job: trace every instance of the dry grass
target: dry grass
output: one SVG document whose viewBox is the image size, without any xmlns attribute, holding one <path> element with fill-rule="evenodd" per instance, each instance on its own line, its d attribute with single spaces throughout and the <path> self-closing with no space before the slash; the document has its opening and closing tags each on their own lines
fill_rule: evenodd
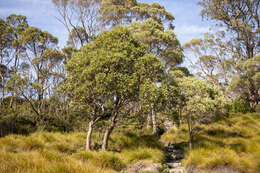
<svg viewBox="0 0 260 173">
<path fill-rule="evenodd" d="M 207 170 L 207 171 L 211 170 L 217 172 L 217 167 L 220 170 L 227 168 L 230 170 L 241 172 L 252 173 L 260 172 L 260 116 L 257 114 L 247 114 L 243 115 L 238 115 L 232 118 L 223 120 L 209 125 L 200 125 L 201 130 L 197 136 L 195 136 L 195 140 L 193 150 L 189 151 L 186 147 L 186 152 L 185 156 L 184 163 L 186 167 L 198 168 L 201 170 Z M 187 142 L 188 136 L 183 134 L 187 132 L 184 131 L 185 127 L 181 127 L 183 128 L 176 131 L 169 132 L 161 137 L 163 142 L 177 143 L 185 141 Z"/>
<path fill-rule="evenodd" d="M 127 167 L 127 166 L 142 160 L 152 162 L 161 163 L 164 159 L 164 153 L 162 149 L 162 145 L 153 136 L 146 134 L 144 135 L 140 133 L 119 133 L 112 135 L 110 143 L 110 152 L 99 151 L 87 152 L 84 151 L 85 137 L 86 133 L 72 133 L 64 134 L 58 133 L 38 132 L 28 136 L 14 135 L 10 135 L 0 139 L 0 173 L 66 173 L 108 173 L 117 172 Z M 96 142 L 95 136 L 99 136 L 94 133 L 94 143 Z"/>
</svg>

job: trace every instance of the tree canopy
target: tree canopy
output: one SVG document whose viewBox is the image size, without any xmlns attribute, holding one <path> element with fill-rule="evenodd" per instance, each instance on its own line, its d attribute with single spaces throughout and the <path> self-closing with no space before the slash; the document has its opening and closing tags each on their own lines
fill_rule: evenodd
<svg viewBox="0 0 260 173">
<path fill-rule="evenodd" d="M 74 102 L 78 102 L 84 106 L 86 106 L 92 116 L 91 118 L 94 123 L 103 116 L 110 114 L 111 116 L 111 122 L 109 125 L 108 130 L 104 137 L 103 149 L 106 149 L 107 145 L 107 138 L 113 129 L 122 108 L 131 102 L 137 101 L 141 84 L 148 79 L 155 82 L 160 75 L 162 68 L 160 61 L 153 54 L 146 54 L 147 50 L 145 46 L 133 38 L 133 37 L 126 27 L 118 27 L 111 31 L 106 31 L 97 36 L 94 42 L 90 43 L 84 47 L 70 59 L 66 66 L 68 76 L 63 86 L 72 98 Z"/>
</svg>

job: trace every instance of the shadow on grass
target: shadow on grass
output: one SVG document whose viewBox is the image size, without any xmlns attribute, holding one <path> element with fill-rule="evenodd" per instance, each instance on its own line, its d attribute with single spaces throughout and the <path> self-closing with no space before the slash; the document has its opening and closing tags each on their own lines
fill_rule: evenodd
<svg viewBox="0 0 260 173">
<path fill-rule="evenodd" d="M 110 150 L 119 152 L 125 149 L 130 149 L 139 148 L 143 148 L 141 147 L 147 148 L 160 149 L 160 150 L 164 148 L 162 143 L 160 142 L 156 136 L 147 134 L 139 134 L 131 132 L 124 132 L 126 133 L 115 134 L 112 136 L 109 142 L 109 146 Z"/>
</svg>

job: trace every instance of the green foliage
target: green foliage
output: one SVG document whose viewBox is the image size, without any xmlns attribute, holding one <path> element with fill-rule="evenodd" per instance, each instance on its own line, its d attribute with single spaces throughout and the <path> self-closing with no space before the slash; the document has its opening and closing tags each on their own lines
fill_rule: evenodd
<svg viewBox="0 0 260 173">
<path fill-rule="evenodd" d="M 195 38 L 188 42 L 183 45 L 184 52 L 187 54 L 192 54 L 193 56 L 190 55 L 186 57 L 190 62 L 190 66 L 192 69 L 196 69 L 194 73 L 199 77 L 205 80 L 211 84 L 221 88 L 225 93 L 231 95 L 227 92 L 227 88 L 231 80 L 233 74 L 236 73 L 235 69 L 236 63 L 235 63 L 237 56 L 232 55 L 236 53 L 229 54 L 230 47 L 232 47 L 231 43 L 226 41 L 228 36 L 226 32 L 222 31 L 218 31 L 210 33 L 205 33 L 203 38 Z M 195 56 L 197 58 L 192 58 Z"/>
<path fill-rule="evenodd" d="M 0 106 L 0 137 L 4 136 L 11 133 L 20 134 L 28 134 L 33 132 L 37 129 L 36 124 L 36 117 L 32 116 L 32 112 L 28 111 L 25 113 L 26 106 L 18 105 L 16 109 L 20 111 L 17 111 L 6 106 Z M 21 114 L 22 110 L 24 112 Z M 10 101 L 6 102 L 9 103 L 9 102 Z"/>
<path fill-rule="evenodd" d="M 216 21 L 219 26 L 227 30 L 224 32 L 223 37 L 227 35 L 226 39 L 220 42 L 219 46 L 224 48 L 225 52 L 219 50 L 214 59 L 220 59 L 214 63 L 217 65 L 221 64 L 222 68 L 226 64 L 230 65 L 233 69 L 231 74 L 232 82 L 229 81 L 228 84 L 233 92 L 232 96 L 234 97 L 234 93 L 246 100 L 250 102 L 251 108 L 255 108 L 258 103 L 260 99 L 259 93 L 259 88 L 256 83 L 259 70 L 259 58 L 257 58 L 259 51 L 259 30 L 260 26 L 259 19 L 259 1 L 255 0 L 241 1 L 213 0 L 200 0 L 199 3 L 202 7 L 201 15 L 206 18 L 211 20 Z M 216 66 L 210 66 L 212 67 L 207 69 L 213 69 L 213 73 Z M 206 50 L 211 49 L 210 46 L 205 46 Z M 221 36 L 216 42 L 222 39 Z M 236 50 L 231 48 L 236 47 Z"/>
<path fill-rule="evenodd" d="M 13 97 L 9 97 L 4 100 L 5 105 L 0 106 L 0 136 L 4 136 L 10 134 L 22 134 L 26 135 L 39 130 L 43 130 L 55 132 L 56 131 L 63 132 L 67 132 L 76 131 L 84 129 L 88 121 L 82 114 L 85 111 L 74 112 L 76 111 L 66 112 L 58 105 L 63 105 L 60 101 L 53 99 L 53 98 L 49 100 L 45 100 L 44 105 L 45 105 L 45 109 L 42 113 L 45 117 L 40 117 L 31 110 L 31 106 L 24 99 Z M 8 107 L 11 99 L 15 104 L 12 108 Z M 33 103 L 37 103 L 36 101 Z"/>
<path fill-rule="evenodd" d="M 86 109 L 87 115 L 93 123 L 92 126 L 99 120 L 110 116 L 112 121 L 110 129 L 114 128 L 119 113 L 120 117 L 124 107 L 127 107 L 130 102 L 138 101 L 139 91 L 141 86 L 146 80 L 157 81 L 161 73 L 162 69 L 160 61 L 152 54 L 146 54 L 146 47 L 135 39 L 133 37 L 126 27 L 118 27 L 111 31 L 105 31 L 98 35 L 94 41 L 85 46 L 78 52 L 73 55 L 66 65 L 68 76 L 64 83 L 60 88 L 60 89 L 65 91 L 72 100 L 72 104 Z"/>
<path fill-rule="evenodd" d="M 142 22 L 132 22 L 129 26 L 130 31 L 133 33 L 134 38 L 135 38 L 144 44 L 148 46 L 150 52 L 151 52 L 157 55 L 161 60 L 166 68 L 173 67 L 183 62 L 183 55 L 180 43 L 177 37 L 172 29 L 166 30 L 163 24 L 151 18 L 150 18 Z"/>
<path fill-rule="evenodd" d="M 238 100 L 233 101 L 232 105 L 232 109 L 231 111 L 235 113 L 246 113 L 252 111 L 251 107 L 250 109 L 250 105 L 247 101 L 240 99 L 236 99 Z"/>
<path fill-rule="evenodd" d="M 180 103 L 182 103 L 183 108 L 185 117 L 187 120 L 189 136 L 189 144 L 190 150 L 192 147 L 193 139 L 197 131 L 196 126 L 200 124 L 208 123 L 209 122 L 223 112 L 224 112 L 224 107 L 229 104 L 230 100 L 226 97 L 222 91 L 216 87 L 206 82 L 196 78 L 192 77 L 183 77 L 181 78 L 177 78 L 177 83 L 180 88 L 181 92 Z"/>
<path fill-rule="evenodd" d="M 178 79 L 178 84 L 181 89 L 182 94 L 185 98 L 186 103 L 184 108 L 187 112 L 187 114 L 192 114 L 192 116 L 203 116 L 203 114 L 211 113 L 215 113 L 216 109 L 220 109 L 224 107 L 225 105 L 229 103 L 229 101 L 224 95 L 222 91 L 212 85 L 209 84 L 199 79 L 197 79 L 193 77 L 185 77 Z M 200 121 L 204 120 L 197 117 L 195 121 Z"/>
<path fill-rule="evenodd" d="M 260 66 L 259 68 L 260 62 L 260 56 L 257 56 L 252 58 L 245 61 L 241 61 L 237 66 L 244 70 L 240 73 L 233 76 L 230 86 L 230 90 L 231 89 L 235 91 L 239 91 L 242 98 L 250 103 L 251 108 L 255 108 L 258 103 L 259 103 L 260 99 L 260 71 Z"/>
<path fill-rule="evenodd" d="M 251 45 L 246 49 L 251 51 L 258 48 L 254 46 L 258 43 L 256 36 L 259 32 L 259 16 L 258 12 L 259 6 L 259 2 L 255 0 L 244 1 L 242 2 L 237 1 L 213 0 L 200 0 L 199 5 L 203 8 L 201 12 L 202 16 L 208 19 L 214 20 L 222 24 L 229 31 L 237 33 L 240 33 L 236 41 L 243 40 L 241 45 L 245 48 L 247 44 Z M 254 52 L 247 52 L 247 59 L 251 58 L 255 55 L 251 54 Z"/>
<path fill-rule="evenodd" d="M 89 44 L 71 58 L 67 65 L 67 69 L 69 76 L 64 87 L 68 89 L 71 93 L 70 94 L 76 96 L 80 96 L 79 101 L 83 101 L 87 99 L 96 99 L 100 97 L 114 99 L 113 97 L 129 99 L 133 98 L 135 96 L 141 81 L 139 79 L 144 75 L 150 75 L 146 69 L 140 68 L 142 64 L 153 62 L 152 64 L 155 69 L 155 73 L 160 70 L 160 62 L 156 61 L 155 57 L 151 55 L 144 56 L 145 52 L 145 47 L 135 40 L 125 28 L 120 27 L 110 32 L 104 32 L 98 36 L 94 42 Z"/>
<path fill-rule="evenodd" d="M 135 0 L 125 0 L 119 1 L 107 0 L 103 0 L 105 1 L 101 1 L 100 8 L 101 19 L 105 25 L 112 26 L 128 24 L 135 20 L 137 21 L 139 20 L 143 20 L 151 18 L 155 20 L 160 23 L 165 22 L 169 22 L 171 23 L 174 19 L 174 18 L 171 13 L 167 12 L 164 7 L 157 3 L 154 3 L 150 4 L 138 2 Z"/>
</svg>

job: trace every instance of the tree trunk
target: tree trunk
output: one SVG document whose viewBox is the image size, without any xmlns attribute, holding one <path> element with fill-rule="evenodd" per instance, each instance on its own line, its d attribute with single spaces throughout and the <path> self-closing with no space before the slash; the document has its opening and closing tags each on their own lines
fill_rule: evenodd
<svg viewBox="0 0 260 173">
<path fill-rule="evenodd" d="M 180 108 L 179 113 L 179 126 L 183 125 L 182 124 L 182 110 Z"/>
<path fill-rule="evenodd" d="M 16 47 L 15 53 L 16 51 L 15 55 L 16 53 L 15 57 L 14 66 L 13 65 L 14 73 L 15 74 L 17 74 L 17 70 L 18 56 L 18 50 Z M 11 108 L 13 107 L 14 99 L 14 95 L 16 97 L 17 96 L 16 92 L 11 92 L 11 99 L 9 105 L 10 109 Z M 15 83 L 13 87 L 15 88 Z"/>
<path fill-rule="evenodd" d="M 89 123 L 89 125 L 86 141 L 86 150 L 89 151 L 91 150 L 90 145 L 91 147 L 91 136 L 92 134 L 94 121 L 92 119 Z"/>
<path fill-rule="evenodd" d="M 189 149 L 192 150 L 192 142 L 191 137 L 190 135 L 189 144 Z"/>
<path fill-rule="evenodd" d="M 193 137 L 192 127 L 191 120 L 191 116 L 189 115 L 187 115 L 188 128 L 189 136 L 189 149 L 191 150 L 192 149 Z"/>
<path fill-rule="evenodd" d="M 152 107 L 151 114 L 152 112 L 152 116 L 153 130 L 153 134 L 157 134 L 157 128 L 156 115 L 153 108 Z"/>
<path fill-rule="evenodd" d="M 0 72 L 0 74 L 2 83 L 3 84 L 2 89 L 2 97 L 0 101 L 0 105 L 4 104 L 5 90 L 4 78 L 1 74 Z"/>
<path fill-rule="evenodd" d="M 148 113 L 147 120 L 146 128 L 149 129 L 151 128 L 151 123 L 150 125 L 151 121 L 151 115 L 149 114 Z"/>
<path fill-rule="evenodd" d="M 115 113 L 112 117 L 111 122 L 110 120 L 110 124 L 108 128 L 105 132 L 102 145 L 102 150 L 107 150 L 108 142 L 109 137 L 115 126 L 117 117 L 117 113 Z"/>
</svg>

